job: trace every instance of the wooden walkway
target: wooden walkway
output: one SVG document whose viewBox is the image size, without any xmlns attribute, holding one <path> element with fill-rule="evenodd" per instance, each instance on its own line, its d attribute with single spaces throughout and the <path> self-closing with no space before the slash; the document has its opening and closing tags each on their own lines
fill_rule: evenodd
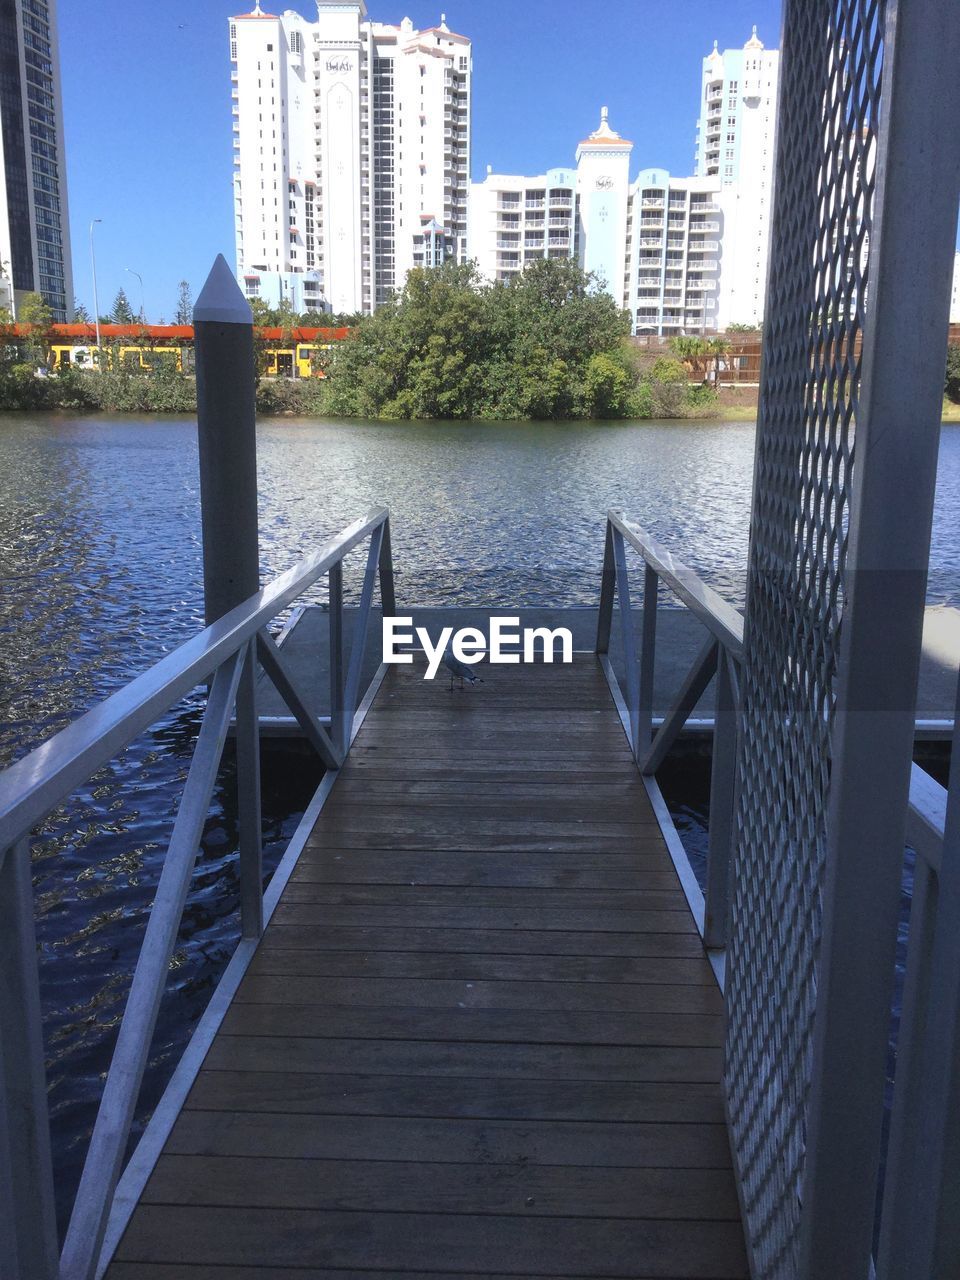
<svg viewBox="0 0 960 1280">
<path fill-rule="evenodd" d="M 361 1277 L 614 1277 L 730 1280 L 748 1275 L 720 1094 L 722 1002 L 595 658 L 579 654 L 571 667 L 480 668 L 486 683 L 451 693 L 445 676 L 427 684 L 409 667 L 389 674 L 366 720 L 107 1273 L 110 1280 L 357 1280 Z"/>
</svg>

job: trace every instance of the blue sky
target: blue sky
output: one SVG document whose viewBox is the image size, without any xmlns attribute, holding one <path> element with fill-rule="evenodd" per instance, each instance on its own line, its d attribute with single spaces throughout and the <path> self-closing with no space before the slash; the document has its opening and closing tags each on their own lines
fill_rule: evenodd
<svg viewBox="0 0 960 1280">
<path fill-rule="evenodd" d="M 195 297 L 218 251 L 233 264 L 231 111 L 227 22 L 231 14 L 249 11 L 253 1 L 205 0 L 62 0 L 58 5 L 76 296 L 93 312 L 88 228 L 91 218 L 103 218 L 95 233 L 100 307 L 105 312 L 122 285 L 137 310 L 141 285 L 126 267 L 141 274 L 148 319 L 173 318 L 179 279 L 189 279 Z M 372 19 L 395 22 L 408 14 L 417 26 L 435 26 L 444 10 L 450 26 L 474 41 L 473 177 L 482 179 L 487 163 L 504 172 L 540 172 L 547 166 L 572 164 L 575 143 L 597 125 L 601 105 L 609 105 L 612 126 L 635 142 L 633 170 L 658 164 L 680 175 L 692 172 L 701 60 L 717 39 L 721 48 L 743 46 L 754 23 L 768 48 L 779 40 L 780 0 L 730 0 L 721 7 L 702 0 L 608 0 L 367 0 Z M 282 7 L 315 13 L 311 0 L 291 0 Z"/>
</svg>

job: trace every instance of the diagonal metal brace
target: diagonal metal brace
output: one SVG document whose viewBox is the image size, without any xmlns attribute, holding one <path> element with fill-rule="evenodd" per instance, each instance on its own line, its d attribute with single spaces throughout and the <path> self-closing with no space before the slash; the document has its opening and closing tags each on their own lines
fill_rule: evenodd
<svg viewBox="0 0 960 1280">
<path fill-rule="evenodd" d="M 648 777 L 655 774 L 716 672 L 718 659 L 718 641 L 711 636 L 704 644 L 688 673 L 675 700 L 663 721 L 646 755 L 640 759 L 640 772 Z"/>
<path fill-rule="evenodd" d="M 310 709 L 297 687 L 289 667 L 280 649 L 265 630 L 257 633 L 257 656 L 265 672 L 286 704 L 308 739 L 320 755 L 326 767 L 332 769 L 339 769 L 342 763 L 342 755 L 318 718 Z"/>
</svg>

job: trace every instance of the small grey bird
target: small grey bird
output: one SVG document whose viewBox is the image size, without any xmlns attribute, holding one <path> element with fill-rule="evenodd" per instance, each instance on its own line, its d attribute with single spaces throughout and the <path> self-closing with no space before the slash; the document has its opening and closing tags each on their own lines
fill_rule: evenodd
<svg viewBox="0 0 960 1280">
<path fill-rule="evenodd" d="M 482 683 L 482 678 L 477 675 L 474 668 L 455 657 L 449 645 L 444 651 L 443 663 L 451 671 L 450 691 L 454 690 L 454 678 L 459 677 L 461 690 L 464 688 L 464 680 L 471 684 Z"/>
</svg>

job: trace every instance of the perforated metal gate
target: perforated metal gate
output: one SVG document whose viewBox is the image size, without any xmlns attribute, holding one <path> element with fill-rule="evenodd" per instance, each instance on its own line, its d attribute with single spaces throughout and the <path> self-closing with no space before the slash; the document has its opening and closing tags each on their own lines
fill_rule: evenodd
<svg viewBox="0 0 960 1280">
<path fill-rule="evenodd" d="M 726 1079 L 730 1129 L 756 1276 L 793 1277 L 797 1272 L 806 1114 L 816 993 L 830 757 L 855 426 L 859 409 L 862 335 L 867 295 L 867 248 L 873 210 L 885 5 L 878 0 L 808 0 L 787 5 L 783 35 L 776 177 L 749 569 L 744 673 L 727 995 L 729 1014 Z"/>
</svg>

